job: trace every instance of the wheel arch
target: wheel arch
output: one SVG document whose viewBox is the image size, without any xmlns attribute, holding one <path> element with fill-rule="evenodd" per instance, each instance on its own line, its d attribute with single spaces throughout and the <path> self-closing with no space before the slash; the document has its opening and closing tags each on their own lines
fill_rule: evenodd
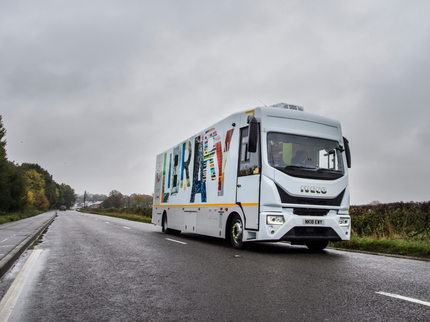
<svg viewBox="0 0 430 322">
<path fill-rule="evenodd" d="M 239 215 L 243 223 L 243 216 L 240 215 L 240 213 L 236 211 L 231 211 L 233 212 L 230 212 L 227 218 L 225 225 L 224 231 L 225 235 L 225 239 L 229 241 L 229 229 L 232 221 L 235 215 Z"/>
</svg>

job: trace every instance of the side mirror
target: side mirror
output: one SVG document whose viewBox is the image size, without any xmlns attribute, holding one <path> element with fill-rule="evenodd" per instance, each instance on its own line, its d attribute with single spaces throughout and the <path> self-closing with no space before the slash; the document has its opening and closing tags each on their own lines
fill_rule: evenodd
<svg viewBox="0 0 430 322">
<path fill-rule="evenodd" d="M 253 153 L 255 153 L 257 150 L 258 136 L 258 123 L 255 117 L 252 117 L 249 121 L 249 129 L 248 134 L 249 132 L 248 147 L 248 152 Z"/>
<path fill-rule="evenodd" d="M 343 137 L 344 147 L 345 147 L 345 151 L 347 162 L 348 169 L 349 168 L 351 168 L 351 155 L 350 151 L 349 142 L 345 137 Z"/>
</svg>

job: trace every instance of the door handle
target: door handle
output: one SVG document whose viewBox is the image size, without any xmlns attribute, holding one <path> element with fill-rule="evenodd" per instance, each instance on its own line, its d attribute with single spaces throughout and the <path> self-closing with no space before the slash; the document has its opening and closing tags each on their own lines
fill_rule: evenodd
<svg viewBox="0 0 430 322">
<path fill-rule="evenodd" d="M 237 187 L 241 187 L 241 184 L 237 184 Z"/>
</svg>

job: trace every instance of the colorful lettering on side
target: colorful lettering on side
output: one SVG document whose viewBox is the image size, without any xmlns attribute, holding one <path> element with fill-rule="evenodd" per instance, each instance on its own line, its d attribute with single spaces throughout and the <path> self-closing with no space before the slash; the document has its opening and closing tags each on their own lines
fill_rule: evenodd
<svg viewBox="0 0 430 322">
<path fill-rule="evenodd" d="M 201 194 L 201 202 L 207 202 L 206 193 L 206 187 L 205 182 L 203 179 L 203 165 L 204 161 L 203 148 L 203 144 L 202 140 L 204 135 L 195 137 L 194 160 L 193 182 L 190 200 L 190 203 L 194 203 L 196 194 Z"/>
<path fill-rule="evenodd" d="M 204 156 L 203 177 L 203 181 L 206 182 L 208 171 L 210 171 L 211 180 L 216 180 L 215 163 L 216 145 L 217 141 L 220 142 L 220 140 L 214 127 L 209 130 L 205 132 L 204 139 Z"/>
<path fill-rule="evenodd" d="M 163 154 L 162 156 L 161 154 L 157 156 L 156 163 L 156 173 L 155 184 L 154 199 L 154 203 L 156 202 L 159 204 L 161 201 L 161 187 L 162 179 L 163 159 Z"/>
<path fill-rule="evenodd" d="M 218 147 L 217 145 L 218 162 L 218 166 L 222 168 L 220 172 L 221 173 L 223 173 L 219 176 L 218 189 L 218 196 L 223 196 L 224 192 L 225 167 L 227 162 L 229 150 L 230 150 L 230 145 L 234 130 L 235 129 L 229 129 L 231 130 L 227 131 L 225 141 L 224 150 L 222 154 L 222 161 L 220 161 L 221 155 L 221 151 L 219 151 L 218 153 Z M 220 149 L 221 150 L 221 146 Z"/>
<path fill-rule="evenodd" d="M 190 187 L 189 165 L 192 156 L 191 141 L 187 141 L 183 143 L 182 152 L 182 160 L 180 185 L 181 189 L 184 185 L 184 172 L 185 170 L 186 187 Z M 187 160 L 185 160 L 186 154 L 188 154 L 187 156 Z"/>
<path fill-rule="evenodd" d="M 172 179 L 171 196 L 176 195 L 179 191 L 179 180 L 180 168 L 181 152 L 181 148 L 179 145 L 173 149 L 173 158 L 172 175 Z"/>
<path fill-rule="evenodd" d="M 165 152 L 164 157 L 163 174 L 162 185 L 161 202 L 163 203 L 167 203 L 169 200 L 169 192 L 165 193 L 165 189 L 166 173 L 166 164 L 167 152 L 166 154 Z M 169 177 L 169 186 L 170 184 L 170 175 Z M 170 174 L 170 169 L 169 172 Z"/>
</svg>

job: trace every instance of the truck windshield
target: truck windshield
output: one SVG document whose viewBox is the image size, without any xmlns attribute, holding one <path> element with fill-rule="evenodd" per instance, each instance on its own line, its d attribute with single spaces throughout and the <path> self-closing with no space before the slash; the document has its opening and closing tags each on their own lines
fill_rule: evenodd
<svg viewBox="0 0 430 322">
<path fill-rule="evenodd" d="M 343 148 L 337 141 L 282 133 L 270 132 L 267 137 L 268 157 L 269 165 L 291 176 L 304 178 L 326 180 L 334 180 L 341 177 L 344 173 L 344 169 L 342 156 Z"/>
</svg>

